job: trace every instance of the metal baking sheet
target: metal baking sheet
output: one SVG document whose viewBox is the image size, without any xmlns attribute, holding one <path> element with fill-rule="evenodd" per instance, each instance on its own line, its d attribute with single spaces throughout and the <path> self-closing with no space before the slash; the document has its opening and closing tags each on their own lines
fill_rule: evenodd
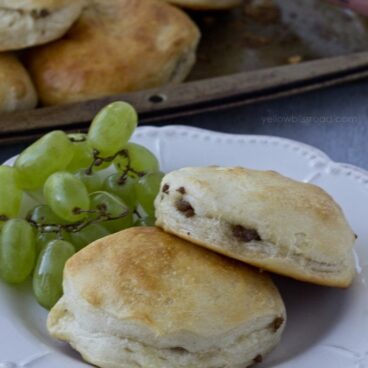
<svg viewBox="0 0 368 368">
<path fill-rule="evenodd" d="M 349 54 L 368 50 L 368 20 L 349 10 L 332 5 L 322 0 L 246 0 L 242 6 L 227 12 L 191 14 L 199 25 L 202 32 L 202 39 L 199 49 L 197 62 L 188 80 L 200 80 L 247 71 L 251 71 L 283 65 Z"/>
<path fill-rule="evenodd" d="M 79 130 L 85 128 L 99 109 L 109 102 L 120 99 L 129 101 L 134 104 L 140 114 L 141 122 L 151 124 L 161 120 L 206 111 L 230 107 L 302 92 L 368 77 L 368 20 L 348 10 L 333 6 L 322 0 L 246 0 L 240 7 L 229 11 L 217 12 L 189 13 L 199 25 L 203 34 L 198 53 L 198 60 L 186 83 L 159 87 L 155 89 L 122 94 L 69 105 L 40 108 L 30 111 L 1 114 L 0 119 L 0 139 L 1 143 L 31 139 L 51 129 Z"/>
</svg>

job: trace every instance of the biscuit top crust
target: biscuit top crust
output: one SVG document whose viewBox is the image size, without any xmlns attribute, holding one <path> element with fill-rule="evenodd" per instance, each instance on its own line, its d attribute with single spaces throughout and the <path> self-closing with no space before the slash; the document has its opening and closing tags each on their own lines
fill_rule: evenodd
<svg viewBox="0 0 368 368">
<path fill-rule="evenodd" d="M 341 208 L 328 193 L 318 186 L 293 180 L 273 171 L 263 171 L 247 169 L 239 167 L 228 168 L 224 167 L 202 167 L 198 168 L 186 168 L 175 171 L 165 176 L 164 182 L 172 188 L 185 187 L 186 193 L 181 199 L 187 201 L 199 217 L 218 219 L 228 222 L 230 226 L 254 230 L 254 238 L 259 237 L 263 241 L 286 247 L 292 252 L 302 252 L 305 256 L 325 262 L 333 261 L 337 259 L 351 259 L 351 253 L 355 240 L 355 235 L 345 218 Z M 160 221 L 160 204 L 156 198 L 156 208 L 158 208 L 158 218 Z"/>
<path fill-rule="evenodd" d="M 277 290 L 268 276 L 238 262 L 203 249 L 154 227 L 128 229 L 95 242 L 78 253 L 67 262 L 64 273 L 65 295 L 77 296 L 94 308 L 98 309 L 115 319 L 137 323 L 148 328 L 158 336 L 165 336 L 185 331 L 204 337 L 227 333 L 233 329 L 266 316 L 283 315 L 284 311 L 283 303 Z"/>
</svg>

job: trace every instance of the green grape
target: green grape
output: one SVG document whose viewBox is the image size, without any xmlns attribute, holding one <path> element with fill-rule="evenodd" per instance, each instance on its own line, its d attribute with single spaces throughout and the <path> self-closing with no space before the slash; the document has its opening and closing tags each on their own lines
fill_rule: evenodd
<svg viewBox="0 0 368 368">
<path fill-rule="evenodd" d="M 18 185 L 22 188 L 28 190 L 32 190 L 40 188 L 50 175 L 58 171 L 64 170 L 71 161 L 73 156 L 73 145 L 64 132 L 60 131 L 54 131 L 47 134 L 30 146 L 20 154 L 16 161 L 15 165 Z"/>
<path fill-rule="evenodd" d="M 61 297 L 63 293 L 62 283 L 64 266 L 66 262 L 75 252 L 73 245 L 68 242 L 60 240 L 53 240 L 44 248 L 39 256 L 33 277 L 33 290 L 36 298 L 40 305 L 41 305 L 47 309 L 51 309 Z"/>
<path fill-rule="evenodd" d="M 116 195 L 120 198 L 126 203 L 128 207 L 133 208 L 137 207 L 137 200 L 135 190 L 135 184 L 137 183 L 137 179 L 133 178 L 129 176 L 125 176 L 122 180 L 121 175 L 117 174 L 114 174 L 109 176 L 105 179 L 103 187 L 105 191 L 109 192 Z"/>
<path fill-rule="evenodd" d="M 11 167 L 4 166 L 0 166 L 0 218 L 10 218 L 18 216 L 20 209 L 23 193 L 18 187 L 16 182 L 15 173 L 15 169 Z"/>
<path fill-rule="evenodd" d="M 39 225 L 43 225 L 47 224 L 51 225 L 66 224 L 67 222 L 56 215 L 48 205 L 40 205 L 32 209 L 27 217 L 30 221 Z"/>
<path fill-rule="evenodd" d="M 68 137 L 72 140 L 74 149 L 74 153 L 72 161 L 65 170 L 70 172 L 74 173 L 82 169 L 86 170 L 91 166 L 94 161 L 93 150 L 90 146 L 87 140 L 87 135 L 82 133 L 77 133 L 73 134 L 69 134 Z M 112 165 L 112 161 L 106 162 L 102 161 L 92 167 L 94 172 L 104 170 Z"/>
<path fill-rule="evenodd" d="M 159 163 L 157 159 L 153 153 L 143 146 L 133 143 L 129 143 L 124 147 L 128 154 L 129 158 L 123 155 L 119 155 L 114 161 L 115 167 L 120 171 L 124 171 L 128 168 L 129 164 L 132 169 L 137 173 L 146 174 L 150 172 L 154 172 L 159 171 Z"/>
<path fill-rule="evenodd" d="M 70 238 L 70 234 L 63 230 L 61 230 L 59 234 L 59 232 L 54 232 L 38 231 L 36 238 L 36 253 L 39 254 L 48 244 L 50 242 L 54 240 L 63 240 L 69 242 L 70 242 L 71 236 Z"/>
<path fill-rule="evenodd" d="M 106 162 L 107 161 L 103 162 L 102 162 L 97 165 L 96 163 L 93 167 L 93 171 L 96 172 L 104 170 L 108 168 L 112 165 L 112 161 Z"/>
<path fill-rule="evenodd" d="M 66 171 L 75 172 L 81 169 L 86 169 L 92 164 L 93 160 L 93 152 L 87 141 L 87 135 L 80 133 L 76 133 L 74 134 L 68 134 L 69 139 L 72 141 L 73 151 L 73 157 L 71 161 L 67 167 L 66 166 Z"/>
<path fill-rule="evenodd" d="M 58 234 L 54 232 L 40 232 L 37 234 L 36 241 L 36 254 L 38 255 L 51 241 L 59 239 L 58 238 Z"/>
<path fill-rule="evenodd" d="M 135 187 L 138 201 L 149 217 L 154 217 L 155 213 L 154 205 L 154 201 L 159 192 L 162 179 L 164 176 L 164 174 L 160 172 L 156 172 L 154 173 L 150 173 L 139 179 L 138 183 Z"/>
<path fill-rule="evenodd" d="M 77 232 L 70 234 L 71 242 L 74 246 L 77 251 L 81 250 L 81 249 L 90 244 L 96 240 L 110 235 L 110 233 L 105 227 L 100 224 L 92 224 Z"/>
<path fill-rule="evenodd" d="M 99 191 L 91 194 L 90 197 L 91 205 L 91 209 L 98 210 L 102 211 L 103 213 L 112 218 L 120 216 L 126 212 L 128 208 L 124 202 L 117 196 L 107 192 L 103 191 Z"/>
<path fill-rule="evenodd" d="M 111 233 L 115 233 L 131 227 L 133 226 L 134 222 L 133 217 L 133 213 L 130 211 L 127 215 L 120 219 L 105 221 L 102 223 L 104 227 L 108 229 Z"/>
<path fill-rule="evenodd" d="M 59 172 L 50 176 L 47 180 L 44 187 L 44 195 L 47 203 L 56 215 L 67 221 L 74 222 L 82 220 L 82 219 L 87 216 L 79 211 L 88 211 L 90 207 L 90 202 L 87 190 L 83 182 L 70 173 L 66 172 Z"/>
<path fill-rule="evenodd" d="M 112 233 L 122 230 L 133 225 L 133 213 L 120 198 L 115 195 L 102 191 L 91 194 L 91 208 L 101 210 L 105 215 L 106 219 L 103 223 L 103 226 L 109 230 Z M 110 220 L 107 218 L 115 218 L 114 220 Z M 122 215 L 127 214 L 124 216 Z"/>
<path fill-rule="evenodd" d="M 35 234 L 33 228 L 27 221 L 20 219 L 14 219 L 7 221 L 2 230 L 0 238 L 0 275 L 7 283 L 21 283 L 30 275 L 34 267 L 36 256 Z"/>
<path fill-rule="evenodd" d="M 61 236 L 56 231 L 57 229 L 57 225 L 64 225 L 68 224 L 68 222 L 62 219 L 55 214 L 48 205 L 39 205 L 32 210 L 26 218 L 38 225 L 56 225 L 56 226 L 49 226 L 56 230 L 51 232 L 48 230 L 39 230 L 36 237 L 36 246 L 37 254 L 51 241 L 61 238 L 68 241 L 68 235 L 64 230 L 60 230 Z"/>
<path fill-rule="evenodd" d="M 42 187 L 38 189 L 30 191 L 29 189 L 27 192 L 27 196 L 31 198 L 37 203 L 42 203 L 46 202 L 44 200 L 43 193 L 43 189 Z"/>
<path fill-rule="evenodd" d="M 85 169 L 84 171 L 83 169 L 75 173 L 75 176 L 83 182 L 89 193 L 95 192 L 102 189 L 103 185 L 103 181 L 101 177 L 98 174 L 94 173 L 88 174 Z"/>
<path fill-rule="evenodd" d="M 125 147 L 137 126 L 137 122 L 138 118 L 135 110 L 129 103 L 118 101 L 107 106 L 98 113 L 91 124 L 88 135 L 88 140 L 91 147 L 99 152 L 99 155 L 103 157 L 109 157 L 114 155 Z"/>
<path fill-rule="evenodd" d="M 87 170 L 92 164 L 94 162 L 93 151 L 87 140 L 87 134 L 77 133 L 75 134 L 69 134 L 68 137 L 73 140 L 74 153 L 73 158 L 71 162 L 65 170 L 74 173 L 82 169 Z M 102 162 L 97 165 L 93 165 L 93 171 L 100 171 L 105 169 L 111 166 L 112 162 Z"/>
<path fill-rule="evenodd" d="M 139 218 L 135 221 L 134 226 L 155 226 L 156 219 L 153 217 L 145 216 L 147 217 Z"/>
</svg>

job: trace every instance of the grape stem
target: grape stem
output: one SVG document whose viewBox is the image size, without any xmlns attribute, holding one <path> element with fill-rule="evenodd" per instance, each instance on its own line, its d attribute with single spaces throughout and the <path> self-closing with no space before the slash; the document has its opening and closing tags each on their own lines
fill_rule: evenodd
<svg viewBox="0 0 368 368">
<path fill-rule="evenodd" d="M 114 159 L 120 155 L 127 157 L 128 154 L 126 150 L 125 149 L 116 153 L 115 155 L 109 157 L 103 158 L 105 157 L 100 157 L 99 154 L 100 153 L 98 150 L 94 149 L 93 152 L 93 160 L 91 164 L 87 169 L 86 171 L 86 175 L 92 175 L 93 171 L 93 168 L 96 167 L 100 166 L 105 162 L 112 162 Z"/>
<path fill-rule="evenodd" d="M 97 224 L 105 221 L 116 220 L 126 217 L 129 213 L 129 209 L 128 209 L 119 215 L 111 217 L 107 212 L 106 214 L 106 209 L 101 208 L 101 211 L 96 211 L 93 213 L 99 213 L 99 217 L 83 221 L 79 221 L 72 224 L 68 224 L 64 225 L 60 224 L 41 224 L 36 222 L 32 220 L 28 216 L 27 220 L 31 225 L 37 228 L 40 232 L 45 233 L 56 233 L 61 236 L 63 230 L 69 233 L 76 233 L 93 224 Z M 83 211 L 86 212 L 91 212 L 87 211 Z"/>
<path fill-rule="evenodd" d="M 126 150 L 122 150 L 125 151 L 121 156 L 125 157 L 128 160 L 127 165 L 125 169 L 122 174 L 118 180 L 118 184 L 122 185 L 124 184 L 129 173 L 130 172 L 140 177 L 144 176 L 147 173 L 143 172 L 139 172 L 132 168 L 131 163 L 131 158 L 128 151 Z"/>
<path fill-rule="evenodd" d="M 82 230 L 86 227 L 93 224 L 97 224 L 105 221 L 116 220 L 120 219 L 128 215 L 129 213 L 129 209 L 125 210 L 121 215 L 113 217 L 110 217 L 109 215 L 101 213 L 99 217 L 97 219 L 93 219 L 86 221 L 78 223 L 67 225 L 66 224 L 64 228 L 67 232 L 74 233 L 78 232 Z"/>
<path fill-rule="evenodd" d="M 98 210 L 83 210 L 77 207 L 75 208 L 74 208 L 72 212 L 74 212 L 72 213 L 76 215 L 83 214 L 93 214 L 98 213 Z"/>
<path fill-rule="evenodd" d="M 119 156 L 125 157 L 126 158 L 128 162 L 126 167 L 118 181 L 119 184 L 124 184 L 126 180 L 126 178 L 129 172 L 130 172 L 140 177 L 144 176 L 147 173 L 137 171 L 133 168 L 131 166 L 131 159 L 128 150 L 124 149 L 118 152 L 112 156 L 104 158 L 99 156 L 100 152 L 94 148 L 93 153 L 93 160 L 90 166 L 85 171 L 86 175 L 92 175 L 93 173 L 93 168 L 96 167 L 100 166 L 105 162 L 111 162 L 117 158 Z"/>
</svg>

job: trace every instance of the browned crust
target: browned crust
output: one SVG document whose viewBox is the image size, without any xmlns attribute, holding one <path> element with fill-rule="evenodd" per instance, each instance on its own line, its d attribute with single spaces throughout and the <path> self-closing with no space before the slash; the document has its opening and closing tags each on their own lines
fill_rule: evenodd
<svg viewBox="0 0 368 368">
<path fill-rule="evenodd" d="M 138 227 L 128 229 L 95 242 L 75 255 L 67 262 L 64 273 L 64 281 L 69 285 L 73 284 L 74 292 L 91 305 L 112 314 L 119 319 L 129 318 L 148 326 L 158 333 L 164 334 L 172 329 L 189 328 L 200 315 L 211 311 L 219 329 L 232 329 L 240 323 L 247 323 L 252 316 L 272 311 L 272 305 L 281 311 L 283 307 L 277 290 L 267 274 L 258 272 L 251 267 L 247 267 L 239 262 L 226 258 L 167 233 L 156 227 Z M 211 323 L 195 326 L 205 334 L 214 328 Z M 215 296 L 217 301 L 216 306 L 211 303 Z M 232 293 L 235 284 L 237 293 Z M 224 316 L 223 309 L 227 307 L 227 312 Z M 271 302 L 265 306 L 265 299 Z M 228 306 L 229 298 L 233 301 Z"/>
<path fill-rule="evenodd" d="M 181 66 L 187 65 L 188 71 L 192 64 L 193 54 L 199 39 L 199 30 L 184 12 L 162 1 L 142 0 L 116 0 L 85 10 L 81 17 L 63 38 L 52 43 L 30 50 L 26 55 L 26 61 L 43 105 L 49 105 L 73 102 L 126 92 L 154 87 L 170 82 L 175 79 L 176 67 L 180 69 L 177 74 L 182 80 L 185 76 Z"/>
</svg>

